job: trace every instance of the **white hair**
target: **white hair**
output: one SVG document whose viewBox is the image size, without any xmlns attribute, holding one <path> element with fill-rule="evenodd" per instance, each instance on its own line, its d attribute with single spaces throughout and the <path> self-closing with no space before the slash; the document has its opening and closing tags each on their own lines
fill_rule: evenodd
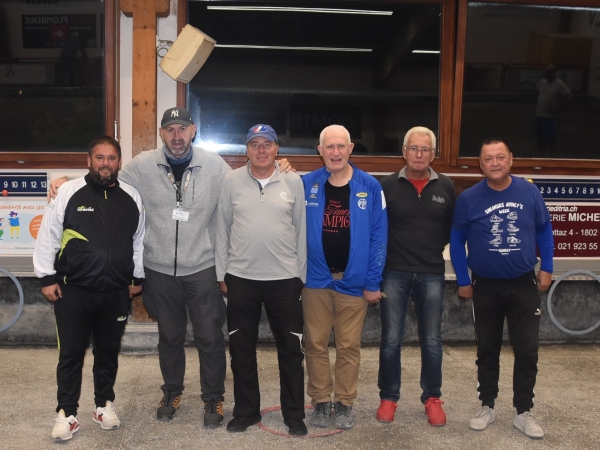
<svg viewBox="0 0 600 450">
<path fill-rule="evenodd" d="M 319 141 L 319 145 L 322 145 L 326 132 L 330 130 L 339 130 L 344 132 L 347 138 L 348 143 L 351 143 L 351 139 L 349 131 L 343 126 L 341 125 L 334 124 L 326 127 L 321 131 Z"/>
<path fill-rule="evenodd" d="M 403 146 L 407 146 L 408 141 L 413 134 L 417 134 L 429 136 L 431 140 L 433 150 L 436 149 L 436 138 L 434 132 L 429 129 L 425 127 L 421 126 L 417 126 L 410 129 L 406 134 L 403 142 Z"/>
</svg>

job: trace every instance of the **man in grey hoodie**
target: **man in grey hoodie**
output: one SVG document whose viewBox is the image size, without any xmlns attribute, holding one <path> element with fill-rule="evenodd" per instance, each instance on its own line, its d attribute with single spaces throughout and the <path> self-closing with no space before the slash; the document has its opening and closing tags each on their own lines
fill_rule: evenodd
<svg viewBox="0 0 600 450">
<path fill-rule="evenodd" d="M 226 370 L 225 340 L 221 329 L 225 321 L 226 308 L 217 286 L 214 258 L 214 245 L 216 233 L 216 211 L 222 180 L 230 168 L 219 155 L 191 145 L 197 129 L 186 109 L 174 107 L 166 110 L 161 121 L 160 136 L 163 142 L 163 148 L 140 153 L 119 173 L 120 179 L 136 187 L 141 192 L 147 216 L 146 237 L 144 244 L 144 264 L 147 274 L 143 302 L 150 315 L 157 320 L 159 332 L 159 360 L 164 382 L 162 399 L 157 410 L 157 420 L 171 421 L 179 405 L 184 388 L 185 360 L 184 343 L 189 315 L 200 360 L 201 397 L 204 402 L 204 427 L 215 428 L 222 424 L 223 418 L 224 383 Z"/>
</svg>

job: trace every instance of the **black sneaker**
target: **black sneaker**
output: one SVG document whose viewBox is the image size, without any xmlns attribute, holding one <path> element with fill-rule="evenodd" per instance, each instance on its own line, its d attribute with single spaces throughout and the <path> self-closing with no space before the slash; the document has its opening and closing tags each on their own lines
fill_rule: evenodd
<svg viewBox="0 0 600 450">
<path fill-rule="evenodd" d="M 217 428 L 221 426 L 224 418 L 223 409 L 223 401 L 215 399 L 212 399 L 204 403 L 204 427 L 210 429 Z"/>
<path fill-rule="evenodd" d="M 181 398 L 180 394 L 176 395 L 169 392 L 165 391 L 157 409 L 157 419 L 160 421 L 170 421 L 173 417 L 180 404 Z"/>
<path fill-rule="evenodd" d="M 284 423 L 289 429 L 289 434 L 292 436 L 304 436 L 308 434 L 307 427 L 302 419 L 284 419 Z"/>
<path fill-rule="evenodd" d="M 351 406 L 344 405 L 340 402 L 336 402 L 334 405 L 334 421 L 336 428 L 344 429 L 348 429 L 354 427 L 354 415 Z"/>
<path fill-rule="evenodd" d="M 247 418 L 239 417 L 235 417 L 230 421 L 228 422 L 227 427 L 227 432 L 246 432 L 247 428 L 260 422 L 262 417 L 259 415 L 254 416 Z"/>
<path fill-rule="evenodd" d="M 332 402 L 320 402 L 315 405 L 313 412 L 309 418 L 309 424 L 315 427 L 324 428 L 328 427 L 330 419 L 331 414 Z"/>
</svg>

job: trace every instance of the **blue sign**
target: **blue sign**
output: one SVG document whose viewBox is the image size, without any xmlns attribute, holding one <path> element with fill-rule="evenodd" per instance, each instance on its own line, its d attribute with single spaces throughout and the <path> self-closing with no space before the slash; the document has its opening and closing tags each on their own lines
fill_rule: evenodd
<svg viewBox="0 0 600 450">
<path fill-rule="evenodd" d="M 559 179 L 532 179 L 531 181 L 539 188 L 543 198 L 547 201 L 585 201 L 596 202 L 600 201 L 600 180 L 572 180 L 567 179 L 563 180 Z"/>
<path fill-rule="evenodd" d="M 23 172 L 0 172 L 0 190 L 4 196 L 5 191 L 8 196 L 46 196 L 48 188 L 48 174 L 45 172 L 33 172 L 29 173 Z"/>
</svg>

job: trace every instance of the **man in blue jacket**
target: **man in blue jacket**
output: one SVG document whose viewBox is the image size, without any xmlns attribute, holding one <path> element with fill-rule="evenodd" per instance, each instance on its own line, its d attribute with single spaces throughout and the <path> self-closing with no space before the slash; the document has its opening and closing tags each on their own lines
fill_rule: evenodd
<svg viewBox="0 0 600 450">
<path fill-rule="evenodd" d="M 538 293 L 549 288 L 553 266 L 553 238 L 550 217 L 541 194 L 536 186 L 520 178 L 511 176 L 512 154 L 505 142 L 495 137 L 483 142 L 480 153 L 480 166 L 486 178 L 464 192 L 458 197 L 451 231 L 450 252 L 457 279 L 459 297 L 473 298 L 473 313 L 477 338 L 478 391 L 481 408 L 470 422 L 470 429 L 482 431 L 495 420 L 495 400 L 498 394 L 499 364 L 504 322 L 506 317 L 515 359 L 513 377 L 513 402 L 516 412 L 513 423 L 515 427 L 531 438 L 542 438 L 545 432 L 530 413 L 533 403 L 539 349 L 540 299 Z M 541 258 L 541 266 L 537 276 L 534 271 L 537 249 Z M 465 242 L 468 247 L 468 259 L 466 254 Z M 468 266 L 473 271 L 469 278 Z"/>
<path fill-rule="evenodd" d="M 321 132 L 318 149 L 326 166 L 303 177 L 305 191 L 308 259 L 306 287 L 303 292 L 303 305 L 306 339 L 306 358 L 308 373 L 307 391 L 315 408 L 310 418 L 310 425 L 327 428 L 331 414 L 333 392 L 335 427 L 340 428 L 351 428 L 355 425 L 352 407 L 357 394 L 361 336 L 368 304 L 376 304 L 380 299 L 380 285 L 386 257 L 387 233 L 387 219 L 385 199 L 380 185 L 377 180 L 348 162 L 353 148 L 349 133 L 343 126 L 331 125 Z M 331 377 L 328 346 L 332 329 L 334 330 L 336 347 L 335 386 Z"/>
</svg>

